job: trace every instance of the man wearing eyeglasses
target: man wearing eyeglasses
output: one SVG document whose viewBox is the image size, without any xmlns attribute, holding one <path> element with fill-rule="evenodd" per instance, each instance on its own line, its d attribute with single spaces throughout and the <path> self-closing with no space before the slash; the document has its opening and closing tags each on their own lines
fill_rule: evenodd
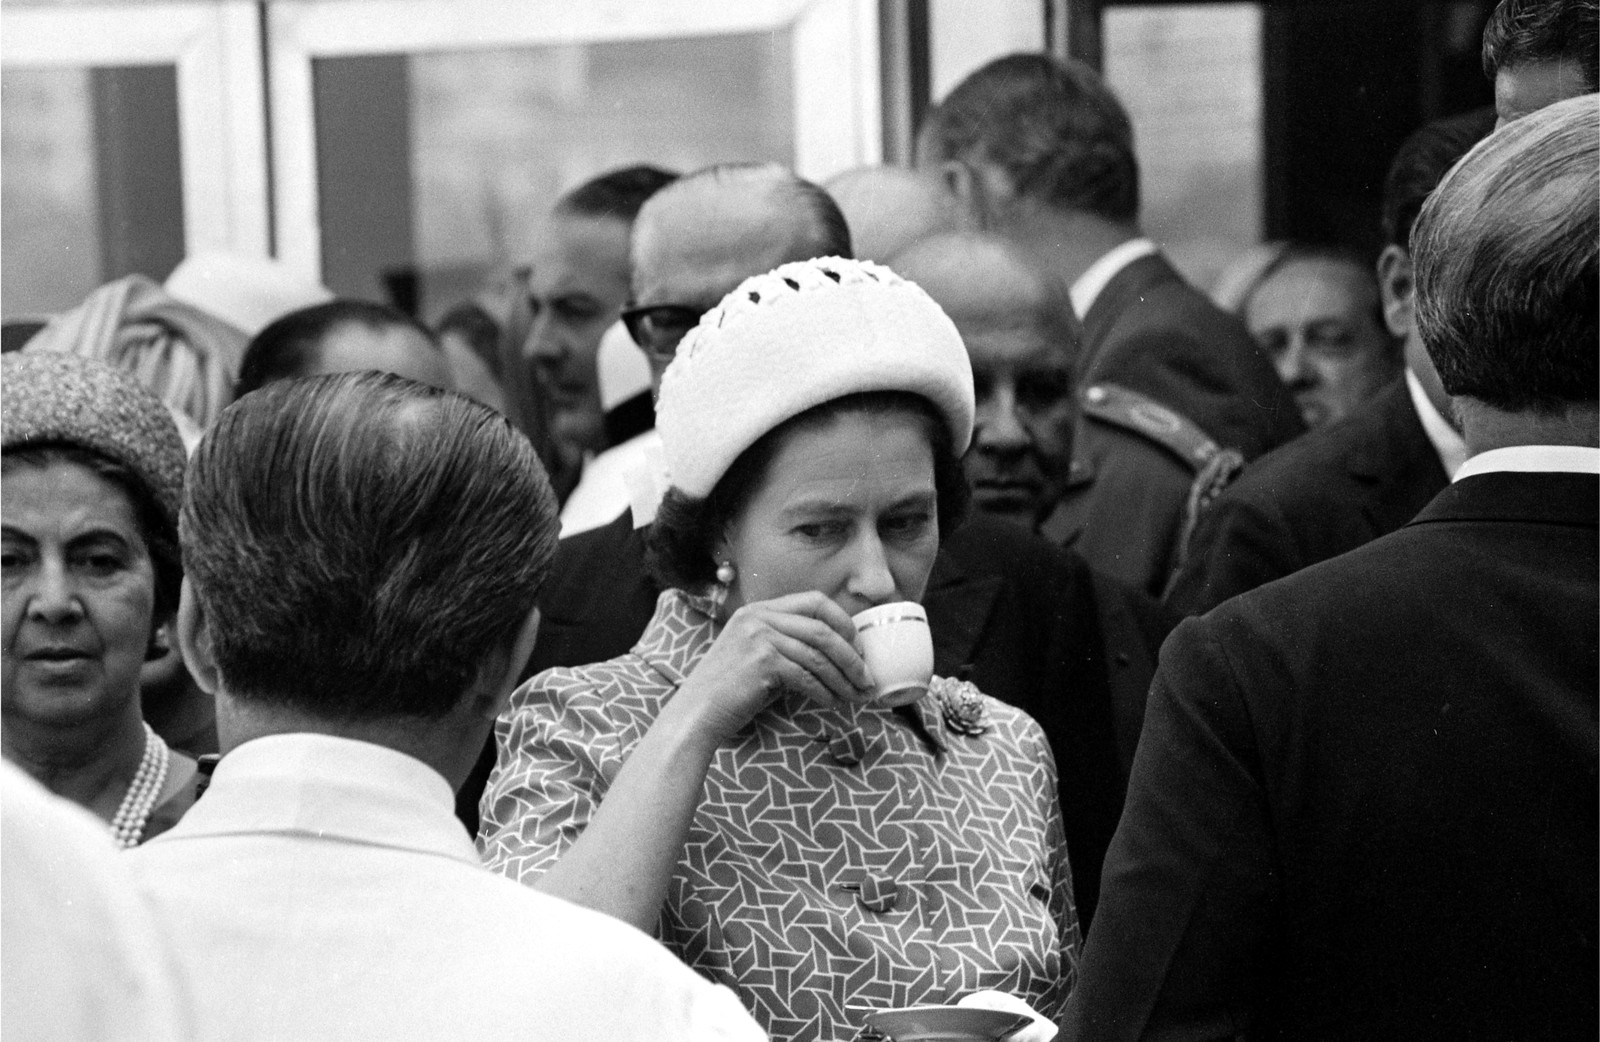
<svg viewBox="0 0 1600 1042">
<path fill-rule="evenodd" d="M 851 256 L 850 235 L 841 211 L 824 191 L 776 164 L 725 164 L 694 173 L 651 200 L 642 208 L 632 241 L 632 302 L 621 314 L 632 337 L 649 358 L 657 386 L 681 339 L 703 315 L 747 277 L 769 271 L 783 263 L 823 256 Z"/>
</svg>

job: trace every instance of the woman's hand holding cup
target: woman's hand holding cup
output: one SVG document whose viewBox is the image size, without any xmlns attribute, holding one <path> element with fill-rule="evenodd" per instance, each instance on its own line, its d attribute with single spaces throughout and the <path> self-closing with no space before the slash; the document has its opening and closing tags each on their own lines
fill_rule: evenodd
<svg viewBox="0 0 1600 1042">
<path fill-rule="evenodd" d="M 745 605 L 733 613 L 717 639 L 675 698 L 695 701 L 704 727 L 718 743 L 730 738 L 781 692 L 794 691 L 822 704 L 861 703 L 873 700 L 876 684 L 867 663 L 856 646 L 856 627 L 843 609 L 819 592 L 804 592 Z"/>
</svg>

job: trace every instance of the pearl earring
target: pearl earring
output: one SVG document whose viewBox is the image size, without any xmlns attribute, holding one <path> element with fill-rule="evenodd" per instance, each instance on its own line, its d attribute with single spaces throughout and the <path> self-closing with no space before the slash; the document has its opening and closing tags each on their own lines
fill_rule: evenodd
<svg viewBox="0 0 1600 1042">
<path fill-rule="evenodd" d="M 717 567 L 715 574 L 718 583 L 724 586 L 731 586 L 735 579 L 737 574 L 735 569 L 731 562 L 724 562 Z"/>
</svg>

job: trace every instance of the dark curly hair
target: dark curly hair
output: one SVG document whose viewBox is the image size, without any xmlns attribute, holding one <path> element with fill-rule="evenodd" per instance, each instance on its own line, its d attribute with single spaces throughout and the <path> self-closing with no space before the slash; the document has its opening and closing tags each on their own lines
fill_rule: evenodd
<svg viewBox="0 0 1600 1042">
<path fill-rule="evenodd" d="M 647 561 L 652 573 L 663 586 L 699 592 L 716 583 L 714 548 L 766 479 L 773 458 L 795 432 L 823 427 L 842 415 L 855 412 L 869 415 L 910 414 L 922 427 L 932 449 L 937 520 L 942 539 L 965 519 L 971 493 L 946 421 L 930 401 L 917 394 L 900 391 L 875 391 L 842 396 L 802 412 L 764 434 L 737 458 L 707 496 L 693 499 L 674 488 L 668 491 L 646 536 Z"/>
</svg>

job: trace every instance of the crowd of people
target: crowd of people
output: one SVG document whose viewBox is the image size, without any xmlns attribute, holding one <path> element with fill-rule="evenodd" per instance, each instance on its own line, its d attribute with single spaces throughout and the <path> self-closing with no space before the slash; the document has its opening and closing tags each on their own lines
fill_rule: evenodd
<svg viewBox="0 0 1600 1042">
<path fill-rule="evenodd" d="M 0 366 L 4 524 L 2 1029 L 24 1039 L 1013 1039 L 1575 1039 L 1600 1033 L 1600 111 L 1595 0 L 1501 0 L 1482 39 L 1497 106 L 1421 125 L 1391 160 L 1376 259 L 1323 243 L 1272 240 L 1241 255 L 1209 296 L 1187 282 L 1139 227 L 1138 162 L 1127 112 L 1091 67 L 1035 53 L 1005 56 L 973 72 L 929 111 L 910 167 L 863 167 L 816 185 L 777 165 L 728 163 L 680 174 L 641 164 L 600 174 L 557 200 L 533 258 L 430 325 L 385 304 L 342 298 L 272 260 L 200 254 L 160 282 L 130 275 L 7 344 Z M 933 667 L 902 683 L 866 635 L 884 619 L 926 630 Z M 918 1029 L 893 1011 L 933 1006 Z"/>
</svg>

